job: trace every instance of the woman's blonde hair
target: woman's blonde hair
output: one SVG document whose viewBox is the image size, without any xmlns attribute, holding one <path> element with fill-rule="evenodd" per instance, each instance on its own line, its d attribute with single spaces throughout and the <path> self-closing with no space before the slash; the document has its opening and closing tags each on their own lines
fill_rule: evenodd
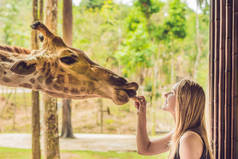
<svg viewBox="0 0 238 159">
<path fill-rule="evenodd" d="M 209 155 L 211 159 L 213 158 L 212 152 L 210 146 L 206 130 L 205 121 L 205 117 L 204 113 L 205 109 L 205 94 L 203 88 L 197 83 L 190 80 L 184 79 L 177 83 L 175 88 L 176 100 L 175 116 L 176 118 L 176 127 L 171 143 L 171 151 L 169 157 L 171 159 L 173 159 L 175 155 L 179 145 L 180 139 L 185 132 L 189 130 L 195 130 L 195 129 L 199 131 L 202 139 L 203 139 L 205 148 L 205 146 L 207 151 L 205 155 Z"/>
</svg>

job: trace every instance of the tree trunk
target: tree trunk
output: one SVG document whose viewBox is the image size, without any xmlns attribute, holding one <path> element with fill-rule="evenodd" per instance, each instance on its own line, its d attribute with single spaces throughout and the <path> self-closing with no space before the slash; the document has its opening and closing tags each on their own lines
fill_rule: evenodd
<svg viewBox="0 0 238 159">
<path fill-rule="evenodd" d="M 74 138 L 72 126 L 71 121 L 71 99 L 63 99 L 63 103 L 62 116 L 63 117 L 62 122 L 62 128 L 61 137 L 66 138 Z"/>
<path fill-rule="evenodd" d="M 39 92 L 37 91 L 32 91 L 32 159 L 39 159 L 41 158 L 40 141 L 40 111 L 39 96 Z M 34 30 L 32 30 L 31 37 L 31 46 L 32 50 L 36 50 L 39 49 L 39 45 L 37 36 L 37 32 Z M 37 20 L 38 20 L 38 0 L 33 0 L 32 7 L 33 22 Z M 42 7 L 42 5 L 39 6 Z"/>
<path fill-rule="evenodd" d="M 39 13 L 39 17 L 40 21 L 43 21 L 43 17 L 44 17 L 43 13 L 44 5 L 44 0 L 40 0 L 40 4 Z"/>
<path fill-rule="evenodd" d="M 71 46 L 72 44 L 72 29 L 73 31 L 72 26 L 73 21 L 72 17 L 73 19 L 72 12 L 72 0 L 63 0 L 63 39 L 66 43 L 67 45 Z"/>
<path fill-rule="evenodd" d="M 44 94 L 44 120 L 45 129 L 44 134 L 44 149 L 45 157 L 48 159 L 59 159 L 60 157 L 59 148 L 59 144 L 58 125 L 57 104 L 57 99 L 55 98 L 49 97 L 48 95 Z M 57 0 L 48 0 L 46 6 L 46 25 L 52 32 L 56 34 L 57 30 Z"/>
<path fill-rule="evenodd" d="M 32 91 L 32 159 L 39 159 L 41 158 L 40 141 L 40 114 L 39 97 L 39 92 L 37 91 Z"/>
<path fill-rule="evenodd" d="M 197 4 L 196 13 L 196 40 L 197 50 L 197 54 L 194 66 L 194 70 L 193 77 L 196 81 L 197 79 L 197 75 L 199 64 L 200 58 L 202 54 L 201 46 L 200 42 L 200 38 L 199 23 L 199 12 L 198 14 L 199 10 L 199 6 L 198 5 L 200 4 Z"/>
<path fill-rule="evenodd" d="M 59 147 L 59 140 L 58 129 L 58 125 L 57 106 L 57 99 L 55 98 L 49 97 L 48 95 L 44 94 L 44 106 L 45 104 L 44 121 L 45 128 L 44 137 L 44 151 L 46 159 L 58 159 L 60 158 Z"/>
<path fill-rule="evenodd" d="M 63 0 L 63 38 L 67 45 L 71 46 L 72 44 L 72 0 Z M 74 138 L 72 126 L 71 117 L 71 99 L 63 99 L 63 103 L 62 116 L 63 117 L 62 122 L 62 126 L 61 137 L 66 138 Z"/>
</svg>

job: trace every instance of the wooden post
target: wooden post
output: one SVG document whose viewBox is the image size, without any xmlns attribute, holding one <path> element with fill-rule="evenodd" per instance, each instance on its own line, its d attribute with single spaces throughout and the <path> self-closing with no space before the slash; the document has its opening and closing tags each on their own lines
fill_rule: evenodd
<svg viewBox="0 0 238 159">
<path fill-rule="evenodd" d="M 230 135 L 231 141 L 231 157 L 232 159 L 237 157 L 238 155 L 238 138 L 237 140 L 238 132 L 238 115 L 237 117 L 238 111 L 238 67 L 238 27 L 237 29 L 238 23 L 238 2 L 237 0 L 233 0 L 232 3 L 232 47 L 232 80 L 231 103 L 231 137 Z"/>
<path fill-rule="evenodd" d="M 210 114 L 210 132 L 211 141 L 215 141 L 214 140 L 214 105 L 214 70 L 214 63 L 215 55 L 214 51 L 215 33 L 214 35 L 215 27 L 215 18 L 214 14 L 215 14 L 214 10 L 215 6 L 214 4 L 215 4 L 213 0 L 211 0 L 210 9 L 210 22 L 209 41 L 209 76 L 209 102 L 210 110 L 209 108 Z M 214 143 L 212 142 L 211 143 L 212 148 L 214 147 Z"/>
<path fill-rule="evenodd" d="M 220 17 L 220 24 L 217 24 L 220 26 L 218 32 L 219 30 L 220 34 L 217 38 L 219 42 L 219 55 L 218 53 L 219 59 L 219 67 L 217 71 L 218 71 L 219 78 L 218 83 L 218 105 L 217 103 L 218 109 L 218 123 L 217 121 L 218 129 L 218 147 L 217 145 L 218 151 L 218 158 L 223 158 L 224 154 L 224 134 L 225 134 L 223 129 L 225 126 L 224 116 L 225 102 L 225 91 L 224 93 L 225 85 L 225 59 L 224 61 L 225 55 L 225 46 L 226 26 L 226 17 L 225 4 L 225 0 L 220 0 L 220 10 L 219 13 L 221 14 L 216 16 Z"/>
<path fill-rule="evenodd" d="M 225 33 L 226 31 L 225 44 L 225 88 L 224 93 L 225 91 L 225 107 L 224 114 L 225 118 L 224 120 L 225 126 L 224 128 L 225 130 L 223 134 L 224 136 L 224 147 L 225 159 L 230 159 L 231 157 L 231 112 L 231 102 L 232 100 L 231 95 L 232 89 L 231 91 L 232 85 L 232 80 L 231 82 L 232 76 L 232 69 L 231 64 L 232 60 L 232 42 L 231 44 L 232 38 L 232 0 L 225 0 L 224 4 L 225 12 L 225 24 L 226 28 Z M 233 105 L 236 106 L 238 105 Z M 230 144 L 225 144 L 228 143 Z"/>
<path fill-rule="evenodd" d="M 214 121 L 213 125 L 214 133 L 213 137 L 214 143 L 213 147 L 214 151 L 214 157 L 217 158 L 218 156 L 218 111 L 218 88 L 219 70 L 219 45 L 220 27 L 220 3 L 215 3 L 215 15 L 214 13 L 215 19 L 215 32 L 214 30 L 215 37 L 215 41 L 214 46 L 215 44 L 214 51 L 215 49 L 214 64 L 214 91 Z"/>
<path fill-rule="evenodd" d="M 213 144 L 214 156 L 215 159 L 235 159 L 238 154 L 238 143 L 236 137 L 238 134 L 238 107 L 238 99 L 237 101 L 238 93 L 238 53 L 238 49 L 237 45 L 238 41 L 238 16 L 238 4 L 237 0 L 211 0 L 210 37 L 210 54 L 209 58 L 210 82 L 209 80 L 210 88 L 210 102 L 212 122 L 213 140 L 214 140 Z"/>
</svg>

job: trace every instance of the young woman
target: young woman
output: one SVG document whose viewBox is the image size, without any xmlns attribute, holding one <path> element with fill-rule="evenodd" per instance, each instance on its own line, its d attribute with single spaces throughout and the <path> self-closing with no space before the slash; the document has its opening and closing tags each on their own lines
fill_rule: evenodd
<svg viewBox="0 0 238 159">
<path fill-rule="evenodd" d="M 206 130 L 205 125 L 204 117 L 205 105 L 205 95 L 204 91 L 200 85 L 190 80 L 182 80 L 173 86 L 173 87 L 169 93 L 168 91 L 165 95 L 166 100 L 164 110 L 169 111 L 173 115 L 176 125 L 174 130 L 167 135 L 160 139 L 153 141 L 149 140 L 146 128 L 146 101 L 144 97 L 140 96 L 135 98 L 135 105 L 138 110 L 137 142 L 138 153 L 144 155 L 153 155 L 162 153 L 170 150 L 169 159 L 213 159 L 212 153 L 209 144 Z"/>
</svg>

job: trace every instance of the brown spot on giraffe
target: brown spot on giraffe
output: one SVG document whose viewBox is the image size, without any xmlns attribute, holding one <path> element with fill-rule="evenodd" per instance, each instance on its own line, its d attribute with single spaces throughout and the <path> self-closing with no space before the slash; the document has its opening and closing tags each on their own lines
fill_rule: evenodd
<svg viewBox="0 0 238 159">
<path fill-rule="evenodd" d="M 68 93 L 69 89 L 66 87 L 64 87 L 63 90 L 65 93 Z"/>
<path fill-rule="evenodd" d="M 33 85 L 35 83 L 35 79 L 33 78 L 31 78 L 30 81 Z"/>
<path fill-rule="evenodd" d="M 72 94 L 79 94 L 79 92 L 77 88 L 72 88 L 71 91 Z"/>
<path fill-rule="evenodd" d="M 2 80 L 7 83 L 10 82 L 12 82 L 10 81 L 12 80 L 7 77 L 3 77 Z"/>
<path fill-rule="evenodd" d="M 10 63 L 15 62 L 13 60 L 5 56 L 0 54 L 0 60 L 5 61 Z"/>
<path fill-rule="evenodd" d="M 31 90 L 32 86 L 32 85 L 28 83 L 22 83 L 24 84 L 20 84 L 18 85 L 26 88 L 30 88 Z"/>
<path fill-rule="evenodd" d="M 63 84 L 65 80 L 65 76 L 61 74 L 58 74 L 57 77 L 57 81 L 55 81 L 59 84 Z"/>
<path fill-rule="evenodd" d="M 57 84 L 53 84 L 53 88 L 54 88 L 59 91 L 63 89 L 62 86 L 61 86 Z"/>
<path fill-rule="evenodd" d="M 51 75 L 50 75 L 46 78 L 45 83 L 46 85 L 50 85 L 53 81 L 54 77 Z"/>
<path fill-rule="evenodd" d="M 41 83 L 42 83 L 44 79 L 43 75 L 41 75 L 37 77 L 38 82 Z"/>
</svg>

